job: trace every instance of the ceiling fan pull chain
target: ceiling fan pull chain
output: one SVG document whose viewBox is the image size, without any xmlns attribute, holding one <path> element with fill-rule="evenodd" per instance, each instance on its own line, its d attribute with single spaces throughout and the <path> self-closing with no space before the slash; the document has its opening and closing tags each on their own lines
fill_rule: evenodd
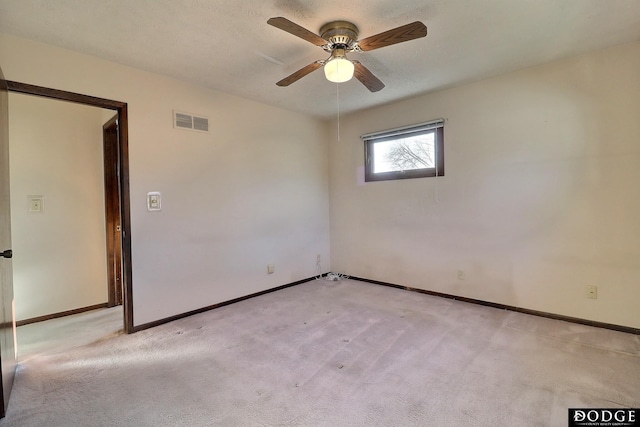
<svg viewBox="0 0 640 427">
<path fill-rule="evenodd" d="M 339 143 L 340 139 L 340 110 L 339 91 L 339 83 L 336 83 L 337 104 L 337 140 Z"/>
</svg>

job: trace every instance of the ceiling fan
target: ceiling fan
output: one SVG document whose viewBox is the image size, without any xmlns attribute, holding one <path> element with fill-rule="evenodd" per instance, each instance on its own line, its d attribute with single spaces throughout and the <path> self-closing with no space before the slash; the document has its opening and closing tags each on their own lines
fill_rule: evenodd
<svg viewBox="0 0 640 427">
<path fill-rule="evenodd" d="M 279 86 L 287 86 L 293 83 L 319 68 L 323 66 L 327 80 L 338 83 L 348 81 L 354 76 L 372 92 L 377 92 L 386 86 L 373 73 L 358 61 L 347 59 L 346 54 L 354 52 L 364 52 L 427 36 L 427 28 L 422 22 L 418 21 L 395 28 L 382 33 L 358 40 L 359 31 L 355 24 L 345 21 L 333 21 L 326 24 L 321 27 L 318 35 L 283 17 L 275 17 L 268 20 L 268 24 L 301 38 L 321 48 L 330 54 L 329 58 L 316 61 L 302 68 L 276 83 Z"/>
</svg>

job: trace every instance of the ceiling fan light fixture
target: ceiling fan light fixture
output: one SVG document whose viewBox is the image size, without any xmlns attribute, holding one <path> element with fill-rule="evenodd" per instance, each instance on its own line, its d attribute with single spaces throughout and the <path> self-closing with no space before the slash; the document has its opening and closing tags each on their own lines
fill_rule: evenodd
<svg viewBox="0 0 640 427">
<path fill-rule="evenodd" d="M 348 81 L 354 76 L 354 65 L 351 61 L 347 59 L 344 53 L 344 49 L 337 49 L 324 66 L 325 77 L 331 82 L 340 83 Z"/>
</svg>

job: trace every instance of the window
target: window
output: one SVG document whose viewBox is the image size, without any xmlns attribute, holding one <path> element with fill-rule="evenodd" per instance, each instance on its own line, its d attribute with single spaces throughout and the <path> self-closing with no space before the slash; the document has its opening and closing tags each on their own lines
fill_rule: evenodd
<svg viewBox="0 0 640 427">
<path fill-rule="evenodd" d="M 365 182 L 375 181 L 444 176 L 444 134 L 443 129 L 444 119 L 432 122 L 368 134 L 361 137 L 365 144 Z"/>
</svg>

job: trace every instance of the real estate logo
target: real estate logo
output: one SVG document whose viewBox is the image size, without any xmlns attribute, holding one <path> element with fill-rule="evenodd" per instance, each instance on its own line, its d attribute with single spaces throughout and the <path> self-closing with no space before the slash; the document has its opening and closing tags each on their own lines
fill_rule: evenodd
<svg viewBox="0 0 640 427">
<path fill-rule="evenodd" d="M 608 408 L 590 409 L 592 408 L 583 409 L 569 408 L 569 427 L 600 427 L 604 426 L 609 427 L 640 427 L 640 421 L 639 417 L 640 413 L 640 408 Z"/>
</svg>

